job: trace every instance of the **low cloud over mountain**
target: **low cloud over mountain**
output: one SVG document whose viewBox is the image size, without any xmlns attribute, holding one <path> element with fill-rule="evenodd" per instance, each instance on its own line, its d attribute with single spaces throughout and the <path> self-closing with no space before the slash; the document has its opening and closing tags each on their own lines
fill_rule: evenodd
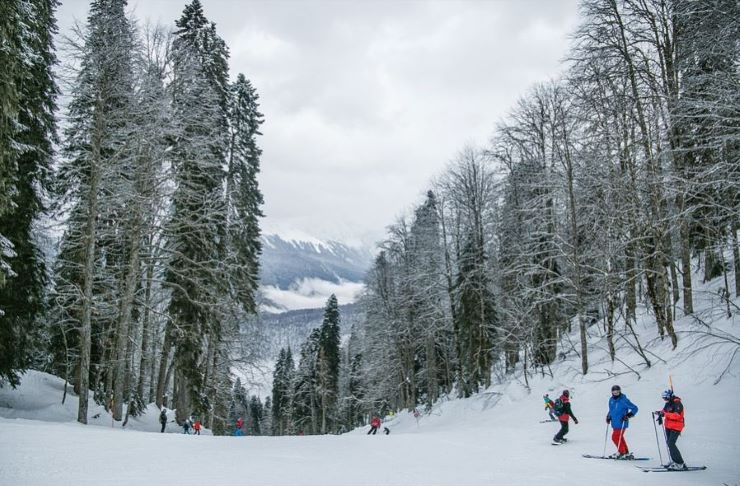
<svg viewBox="0 0 740 486">
<path fill-rule="evenodd" d="M 261 262 L 262 310 L 268 312 L 281 312 L 289 310 L 323 307 L 330 294 L 335 293 L 340 303 L 345 304 L 354 302 L 364 286 L 362 282 L 373 257 L 370 249 L 354 247 L 334 241 L 322 241 L 314 239 L 298 240 L 284 238 L 278 235 L 264 235 L 263 240 L 263 251 Z"/>
</svg>

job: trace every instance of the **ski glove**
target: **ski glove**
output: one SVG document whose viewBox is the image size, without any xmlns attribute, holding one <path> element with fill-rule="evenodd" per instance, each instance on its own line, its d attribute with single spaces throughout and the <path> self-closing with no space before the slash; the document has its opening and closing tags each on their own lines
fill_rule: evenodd
<svg viewBox="0 0 740 486">
<path fill-rule="evenodd" d="M 606 423 L 609 424 L 611 421 L 611 417 L 607 415 L 606 419 Z"/>
<path fill-rule="evenodd" d="M 635 415 L 630 412 L 624 416 L 623 421 L 629 420 L 631 418 Z"/>
<path fill-rule="evenodd" d="M 579 423 L 577 419 L 575 417 L 574 420 L 575 424 L 578 424 Z"/>
<path fill-rule="evenodd" d="M 656 421 L 659 425 L 662 425 L 663 423 L 663 419 L 662 415 L 658 415 L 658 417 Z"/>
</svg>

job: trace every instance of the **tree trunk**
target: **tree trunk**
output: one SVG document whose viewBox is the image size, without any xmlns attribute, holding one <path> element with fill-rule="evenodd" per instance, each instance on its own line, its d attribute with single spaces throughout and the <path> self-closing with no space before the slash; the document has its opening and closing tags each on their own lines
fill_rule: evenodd
<svg viewBox="0 0 740 486">
<path fill-rule="evenodd" d="M 179 366 L 175 366 L 175 372 L 176 386 L 174 392 L 174 407 L 176 410 L 176 420 L 179 425 L 190 416 L 192 406 L 192 402 L 190 392 L 190 387 L 188 378 L 185 373 L 181 370 Z M 187 361 L 192 363 L 192 360 Z"/>
<path fill-rule="evenodd" d="M 693 295 L 691 269 L 691 249 L 690 232 L 688 224 L 682 217 L 680 230 L 681 242 L 681 269 L 683 289 L 683 306 L 685 315 L 693 314 Z"/>
<path fill-rule="evenodd" d="M 735 296 L 740 298 L 740 251 L 738 241 L 738 230 L 740 230 L 740 225 L 736 222 L 734 222 L 731 229 L 732 237 L 732 248 L 734 264 L 735 286 Z"/>
<path fill-rule="evenodd" d="M 160 362 L 155 401 L 158 408 L 163 407 L 163 398 L 168 379 L 168 368 L 169 356 L 172 344 L 171 329 L 171 324 L 169 321 L 166 325 L 164 341 L 160 358 Z"/>
<path fill-rule="evenodd" d="M 637 298 L 636 293 L 637 273 L 635 253 L 634 240 L 629 240 L 625 253 L 626 266 L 625 279 L 626 320 L 632 322 L 636 322 L 636 314 Z"/>
<path fill-rule="evenodd" d="M 614 315 L 616 308 L 614 296 L 612 294 L 609 290 L 607 297 L 606 321 L 607 327 L 606 331 L 608 348 L 610 357 L 613 363 L 615 359 L 614 332 Z"/>
<path fill-rule="evenodd" d="M 151 258 L 147 264 L 142 322 L 142 339 L 140 352 L 139 375 L 136 392 L 139 397 L 147 403 L 151 402 L 151 396 L 145 396 L 145 384 L 147 375 L 150 368 L 150 323 L 151 290 L 154 264 Z"/>
<path fill-rule="evenodd" d="M 101 113 L 96 113 L 95 120 L 95 129 L 92 147 L 92 158 L 90 168 L 90 185 L 87 198 L 88 208 L 85 235 L 86 243 L 83 280 L 82 319 L 80 333 L 80 350 L 79 389 L 78 422 L 87 424 L 90 364 L 92 338 L 91 334 L 92 324 L 93 290 L 93 282 L 95 274 L 95 256 L 96 228 L 98 213 L 98 193 L 101 180 L 102 161 L 101 154 L 103 127 L 103 122 Z M 96 102 L 97 112 L 102 109 L 100 105 L 101 101 L 98 96 Z"/>
<path fill-rule="evenodd" d="M 129 348 L 128 344 L 134 299 L 140 274 L 139 267 L 140 235 L 141 230 L 140 217 L 135 215 L 135 220 L 130 236 L 130 259 L 126 271 L 119 321 L 115 350 L 113 399 L 114 403 L 113 418 L 118 421 L 122 420 L 122 407 L 124 399 L 125 373 Z"/>
</svg>

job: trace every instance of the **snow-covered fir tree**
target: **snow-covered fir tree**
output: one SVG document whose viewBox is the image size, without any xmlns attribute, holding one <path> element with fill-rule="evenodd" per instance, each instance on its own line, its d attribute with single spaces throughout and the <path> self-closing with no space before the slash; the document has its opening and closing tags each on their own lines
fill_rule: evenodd
<svg viewBox="0 0 740 486">
<path fill-rule="evenodd" d="M 2 68 L 0 83 L 0 202 L 0 379 L 6 379 L 13 385 L 18 384 L 18 374 L 31 364 L 32 354 L 38 347 L 39 318 L 44 314 L 47 280 L 45 259 L 39 246 L 38 221 L 44 215 L 50 180 L 49 175 L 56 133 L 55 111 L 58 88 L 52 69 L 57 61 L 52 37 L 56 31 L 55 10 L 57 3 L 53 0 L 36 0 L 25 2 L 12 0 L 4 3 L 0 10 L 2 38 L 8 41 L 0 52 Z"/>
</svg>

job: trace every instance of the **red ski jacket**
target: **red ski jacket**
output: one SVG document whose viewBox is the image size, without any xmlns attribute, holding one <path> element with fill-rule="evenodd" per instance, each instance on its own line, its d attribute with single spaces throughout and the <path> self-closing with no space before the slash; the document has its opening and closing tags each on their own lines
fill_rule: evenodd
<svg viewBox="0 0 740 486">
<path fill-rule="evenodd" d="M 569 398 L 562 394 L 560 398 L 563 404 L 563 411 L 558 417 L 559 421 L 564 422 L 568 422 L 571 417 L 577 421 L 572 411 L 570 403 Z"/>
<path fill-rule="evenodd" d="M 684 420 L 684 408 L 679 397 L 673 396 L 665 405 L 663 410 L 664 418 L 664 425 L 667 430 L 682 431 L 685 425 Z"/>
<path fill-rule="evenodd" d="M 381 424 L 381 420 L 377 417 L 374 417 L 371 421 L 370 425 L 375 428 L 379 428 Z"/>
</svg>

